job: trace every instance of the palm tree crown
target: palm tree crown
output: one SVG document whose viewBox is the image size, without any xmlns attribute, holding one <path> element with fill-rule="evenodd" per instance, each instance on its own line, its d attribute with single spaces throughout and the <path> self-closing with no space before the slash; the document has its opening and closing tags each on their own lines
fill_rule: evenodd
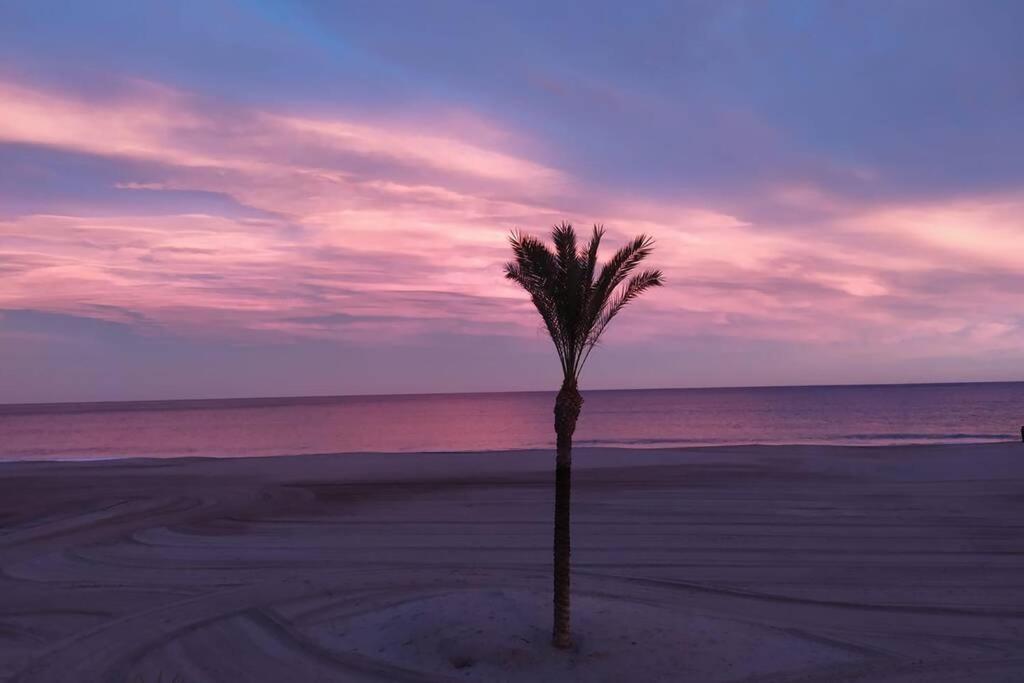
<svg viewBox="0 0 1024 683">
<path fill-rule="evenodd" d="M 514 231 L 510 238 L 515 259 L 505 265 L 505 276 L 523 287 L 530 295 L 556 347 L 566 381 L 574 384 L 592 349 L 597 343 L 608 324 L 620 310 L 646 290 L 664 284 L 661 270 L 645 270 L 630 276 L 642 261 L 651 253 L 654 242 L 650 236 L 640 234 L 620 249 L 597 271 L 598 250 L 605 230 L 600 226 L 594 226 L 592 236 L 586 245 L 578 248 L 576 232 L 571 224 L 563 222 L 553 228 L 552 235 L 555 251 L 551 251 L 543 242 L 533 236 Z"/>
</svg>

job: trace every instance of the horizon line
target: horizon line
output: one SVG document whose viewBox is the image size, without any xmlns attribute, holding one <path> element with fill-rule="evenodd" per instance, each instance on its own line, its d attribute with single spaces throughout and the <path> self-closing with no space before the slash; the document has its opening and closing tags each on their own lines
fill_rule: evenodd
<svg viewBox="0 0 1024 683">
<path fill-rule="evenodd" d="M 492 395 L 503 394 L 556 394 L 558 389 L 521 389 L 516 390 L 454 391 L 391 393 L 315 394 L 301 395 L 192 397 L 184 398 L 147 399 L 113 399 L 86 401 L 60 401 L 0 403 L 0 414 L 10 414 L 32 409 L 54 408 L 62 406 L 115 406 L 165 404 L 194 404 L 225 402 L 248 403 L 271 402 L 275 404 L 297 401 L 314 402 L 318 401 L 327 402 L 338 399 Z M 586 389 L 580 393 L 617 392 L 747 390 L 776 389 L 902 387 L 937 386 L 950 386 L 972 384 L 1015 384 L 1024 383 L 1022 379 L 1012 380 L 971 380 L 920 382 L 886 382 L 756 385 L 741 385 L 673 387 L 609 388 Z"/>
</svg>

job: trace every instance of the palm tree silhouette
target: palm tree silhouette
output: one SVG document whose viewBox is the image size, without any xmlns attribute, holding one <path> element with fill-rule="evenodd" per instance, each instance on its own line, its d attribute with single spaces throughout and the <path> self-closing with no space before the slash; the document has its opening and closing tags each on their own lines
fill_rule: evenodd
<svg viewBox="0 0 1024 683">
<path fill-rule="evenodd" d="M 523 287 L 530 295 L 555 345 L 563 373 L 563 383 L 556 398 L 554 410 L 557 447 L 556 466 L 556 489 L 553 556 L 554 561 L 553 646 L 560 648 L 570 648 L 570 519 L 572 438 L 583 401 L 577 387 L 580 371 L 609 323 L 622 308 L 648 289 L 664 284 L 660 270 L 646 270 L 628 277 L 652 251 L 654 239 L 645 235 L 638 236 L 617 251 L 597 272 L 597 256 L 604 229 L 596 225 L 588 245 L 578 249 L 576 232 L 570 223 L 563 223 L 553 228 L 554 253 L 534 236 L 514 232 L 510 238 L 515 259 L 505 265 L 505 276 Z"/>
</svg>

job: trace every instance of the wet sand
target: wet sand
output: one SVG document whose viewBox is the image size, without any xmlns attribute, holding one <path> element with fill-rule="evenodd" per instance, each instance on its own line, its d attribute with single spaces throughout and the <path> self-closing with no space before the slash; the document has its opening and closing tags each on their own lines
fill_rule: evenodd
<svg viewBox="0 0 1024 683">
<path fill-rule="evenodd" d="M 21 681 L 264 681 L 1004 681 L 1024 681 L 1024 443 L 980 445 L 865 448 L 819 447 L 755 447 L 653 451 L 577 449 L 574 465 L 574 649 L 557 653 L 547 644 L 553 474 L 551 453 L 407 454 L 0 464 L 0 680 Z"/>
</svg>

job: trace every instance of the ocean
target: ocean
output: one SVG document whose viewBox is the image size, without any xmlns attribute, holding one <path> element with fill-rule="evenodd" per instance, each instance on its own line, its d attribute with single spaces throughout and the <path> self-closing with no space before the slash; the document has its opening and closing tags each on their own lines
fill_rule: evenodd
<svg viewBox="0 0 1024 683">
<path fill-rule="evenodd" d="M 359 452 L 480 451 L 553 447 L 552 392 L 330 397 L 0 405 L 0 460 L 89 459 L 136 457 L 209 456 L 227 457 Z M 575 445 L 642 448 L 737 444 L 824 444 L 869 445 L 990 442 L 1019 439 L 1024 417 L 1024 382 L 992 383 L 583 391 L 585 402 L 576 433 Z"/>
</svg>

